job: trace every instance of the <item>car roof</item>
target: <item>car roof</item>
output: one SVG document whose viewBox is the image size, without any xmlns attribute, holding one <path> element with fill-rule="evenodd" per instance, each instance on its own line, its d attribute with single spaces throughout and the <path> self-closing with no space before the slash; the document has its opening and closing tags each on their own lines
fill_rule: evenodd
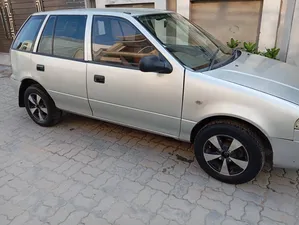
<svg viewBox="0 0 299 225">
<path fill-rule="evenodd" d="M 169 13 L 171 13 L 171 11 L 160 10 L 158 9 L 138 8 L 105 8 L 101 9 L 97 8 L 89 8 L 85 9 L 74 9 L 60 10 L 41 12 L 35 13 L 32 15 L 47 15 L 51 14 L 60 15 L 65 15 L 84 14 L 98 14 L 102 13 L 106 15 L 109 14 L 113 15 L 117 15 L 124 14 L 134 16 L 145 15 L 150 14 Z"/>
</svg>

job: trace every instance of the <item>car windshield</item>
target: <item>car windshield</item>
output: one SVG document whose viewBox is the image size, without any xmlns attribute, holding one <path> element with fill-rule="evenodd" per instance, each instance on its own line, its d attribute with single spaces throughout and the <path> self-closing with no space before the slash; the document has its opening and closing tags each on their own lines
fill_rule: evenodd
<svg viewBox="0 0 299 225">
<path fill-rule="evenodd" d="M 181 15 L 174 13 L 163 13 L 165 14 L 145 15 L 136 17 L 141 24 L 162 43 L 167 50 L 186 66 L 195 70 L 208 69 L 212 69 L 213 65 L 225 62 L 232 58 L 232 50 L 222 44 L 211 35 L 199 27 L 191 23 Z"/>
</svg>

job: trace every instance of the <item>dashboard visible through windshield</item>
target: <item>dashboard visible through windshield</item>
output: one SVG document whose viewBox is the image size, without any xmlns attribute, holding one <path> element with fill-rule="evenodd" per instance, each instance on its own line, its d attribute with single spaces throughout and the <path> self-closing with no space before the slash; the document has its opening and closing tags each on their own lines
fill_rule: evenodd
<svg viewBox="0 0 299 225">
<path fill-rule="evenodd" d="M 157 38 L 166 49 L 182 63 L 186 66 L 194 70 L 212 69 L 214 65 L 225 62 L 234 57 L 232 55 L 232 50 L 222 44 L 200 28 L 192 24 L 188 20 L 176 13 L 162 13 L 164 14 L 145 15 L 137 17 L 137 19 L 151 34 Z"/>
</svg>

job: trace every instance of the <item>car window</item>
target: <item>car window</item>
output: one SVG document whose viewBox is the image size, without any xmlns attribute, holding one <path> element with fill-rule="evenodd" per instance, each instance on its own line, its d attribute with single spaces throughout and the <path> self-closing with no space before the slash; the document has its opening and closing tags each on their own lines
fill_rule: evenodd
<svg viewBox="0 0 299 225">
<path fill-rule="evenodd" d="M 139 30 L 128 21 L 124 19 L 115 17 L 105 16 L 95 16 L 93 20 L 92 35 L 92 51 L 93 61 L 97 62 L 106 63 L 114 65 L 118 65 L 130 67 L 138 67 L 140 59 L 145 56 L 152 55 L 159 55 L 158 51 L 154 47 Z"/>
<path fill-rule="evenodd" d="M 48 20 L 46 25 L 43 31 L 40 41 L 37 51 L 37 52 L 45 54 L 53 54 L 53 47 L 52 49 L 53 40 L 54 28 L 55 24 L 56 16 L 51 16 Z"/>
<path fill-rule="evenodd" d="M 75 59 L 82 60 L 84 59 L 84 42 L 86 23 L 86 16 L 82 15 L 72 15 L 68 16 L 57 16 L 55 30 L 54 29 L 53 51 L 53 55 L 62 57 Z"/>
<path fill-rule="evenodd" d="M 221 44 L 201 29 L 191 23 L 185 18 L 178 14 L 174 13 L 160 13 L 158 14 L 154 14 L 138 16 L 137 19 L 153 36 L 157 38 L 170 53 L 186 66 L 194 70 L 209 69 L 213 69 L 210 66 L 213 60 L 217 65 L 228 61 L 234 57 L 232 50 Z"/>
<path fill-rule="evenodd" d="M 30 52 L 34 49 L 33 48 L 37 35 L 42 24 L 46 16 L 32 16 L 26 23 L 23 27 L 22 29 L 19 33 L 14 43 L 12 48 L 15 49 Z"/>
</svg>

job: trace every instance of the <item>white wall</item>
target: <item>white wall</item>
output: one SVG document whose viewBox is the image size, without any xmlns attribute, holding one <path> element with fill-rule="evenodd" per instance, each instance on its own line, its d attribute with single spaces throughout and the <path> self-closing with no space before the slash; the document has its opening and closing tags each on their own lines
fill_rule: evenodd
<svg viewBox="0 0 299 225">
<path fill-rule="evenodd" d="M 287 60 L 288 63 L 293 64 L 299 66 L 299 0 L 297 0 L 295 6 L 294 11 L 294 15 L 292 24 L 292 28 L 288 51 Z M 298 75 L 299 77 L 299 74 Z"/>
<path fill-rule="evenodd" d="M 291 35 L 293 19 L 294 14 L 294 10 L 296 2 L 296 0 L 283 0 L 282 3 L 281 8 L 280 17 L 277 35 L 276 45 L 279 49 L 280 47 L 280 52 L 278 56 L 279 60 L 286 61 L 288 53 L 289 48 L 289 44 Z"/>
<path fill-rule="evenodd" d="M 276 39 L 278 28 L 279 19 L 281 7 L 281 1 L 283 0 L 264 0 L 263 5 L 261 24 L 260 29 L 259 44 L 259 48 L 262 52 L 265 48 L 270 48 L 274 47 L 276 43 Z"/>
<path fill-rule="evenodd" d="M 177 0 L 177 13 L 178 13 L 189 19 L 190 17 L 190 1 L 188 0 Z"/>
</svg>

